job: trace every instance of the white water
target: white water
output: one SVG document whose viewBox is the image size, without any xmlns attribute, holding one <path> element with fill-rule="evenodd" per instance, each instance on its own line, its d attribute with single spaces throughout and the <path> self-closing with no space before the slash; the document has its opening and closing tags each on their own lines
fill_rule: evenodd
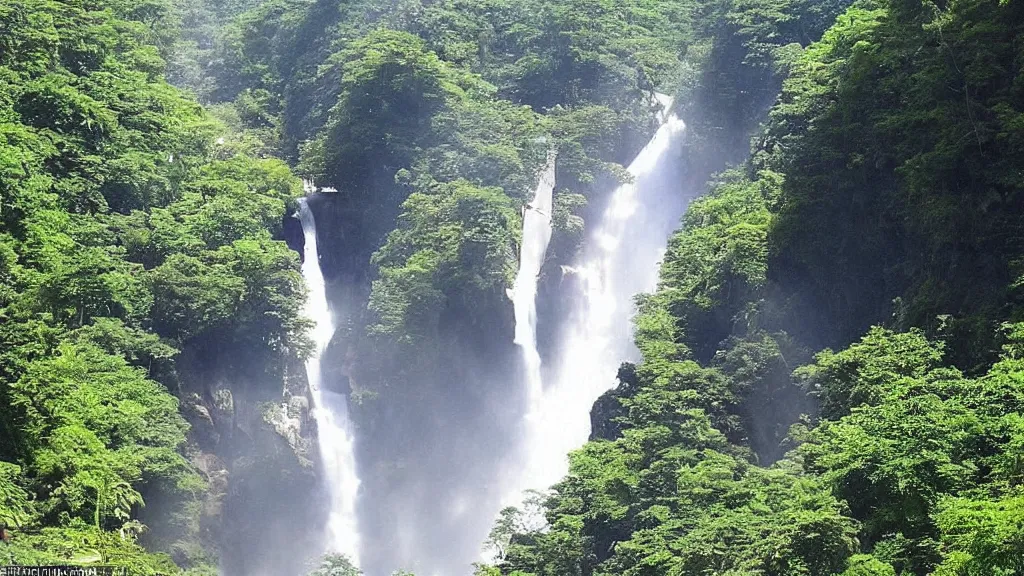
<svg viewBox="0 0 1024 576">
<path fill-rule="evenodd" d="M 615 190 L 599 224 L 589 239 L 579 262 L 562 270 L 568 275 L 575 275 L 580 287 L 576 308 L 571 315 L 563 334 L 558 361 L 527 420 L 526 461 L 510 504 L 519 501 L 518 495 L 525 489 L 545 489 L 561 479 L 568 471 L 567 454 L 585 443 L 590 435 L 590 409 L 599 396 L 615 385 L 617 370 L 621 362 L 637 359 L 631 326 L 634 295 L 655 289 L 658 275 L 658 264 L 663 255 L 667 241 L 685 207 L 678 157 L 684 125 L 676 115 L 665 114 L 660 129 L 627 169 L 635 180 Z M 667 112 L 671 107 L 671 98 L 658 97 Z"/>
<path fill-rule="evenodd" d="M 541 358 L 537 348 L 536 335 L 537 320 L 536 301 L 538 279 L 552 234 L 551 217 L 553 205 L 553 190 L 555 186 L 555 153 L 551 152 L 531 202 L 524 209 L 522 238 L 520 252 L 520 267 L 510 295 L 513 301 L 515 317 L 515 343 L 521 348 L 525 364 L 529 415 L 539 409 L 543 391 L 541 368 Z"/>
<path fill-rule="evenodd" d="M 315 345 L 314 353 L 305 363 L 318 433 L 318 440 L 330 501 L 326 535 L 328 551 L 345 554 L 353 564 L 358 565 L 359 542 L 356 517 L 356 501 L 359 485 L 354 452 L 354 441 L 348 416 L 347 396 L 322 389 L 321 358 L 335 331 L 332 315 L 327 302 L 324 279 L 320 268 L 314 217 L 304 198 L 299 199 L 299 215 L 305 239 L 302 273 L 309 291 L 304 314 L 316 323 L 311 334 Z"/>
</svg>

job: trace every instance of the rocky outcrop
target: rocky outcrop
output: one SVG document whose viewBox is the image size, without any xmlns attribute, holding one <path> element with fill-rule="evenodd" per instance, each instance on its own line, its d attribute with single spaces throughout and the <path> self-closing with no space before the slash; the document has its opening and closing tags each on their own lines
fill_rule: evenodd
<svg viewBox="0 0 1024 576">
<path fill-rule="evenodd" d="M 619 383 L 617 387 L 602 394 L 594 404 L 590 412 L 591 426 L 590 441 L 602 439 L 607 440 L 615 440 L 621 436 L 624 428 L 621 420 L 628 415 L 628 409 L 621 404 L 621 399 L 631 397 L 636 393 L 638 385 L 635 365 L 628 363 L 623 363 L 618 372 Z"/>
<path fill-rule="evenodd" d="M 316 429 L 311 417 L 305 373 L 301 362 L 295 361 L 283 369 L 283 384 L 277 397 L 269 399 L 266 388 L 251 386 L 220 376 L 203 391 L 186 394 L 181 400 L 183 413 L 191 424 L 190 439 L 194 448 L 190 461 L 208 484 L 195 516 L 202 547 L 219 553 L 223 573 L 229 576 L 261 574 L 302 573 L 305 561 L 319 553 L 320 547 L 314 536 L 318 531 L 307 528 L 323 522 L 316 468 Z"/>
</svg>

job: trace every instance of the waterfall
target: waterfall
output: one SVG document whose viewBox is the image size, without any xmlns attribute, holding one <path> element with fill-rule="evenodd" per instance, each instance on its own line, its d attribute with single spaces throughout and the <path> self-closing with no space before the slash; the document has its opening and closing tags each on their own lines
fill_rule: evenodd
<svg viewBox="0 0 1024 576">
<path fill-rule="evenodd" d="M 637 359 L 631 326 L 634 296 L 656 288 L 658 269 L 669 236 L 678 223 L 686 204 L 678 159 L 684 123 L 670 112 L 671 98 L 658 95 L 664 110 L 661 127 L 627 169 L 634 181 L 622 185 L 613 192 L 603 215 L 584 247 L 580 260 L 570 267 L 563 267 L 563 274 L 576 278 L 580 291 L 563 332 L 558 361 L 548 376 L 553 378 L 543 387 L 536 407 L 528 417 L 524 464 L 521 469 L 516 494 L 526 489 L 544 489 L 561 479 L 568 470 L 567 453 L 585 444 L 590 434 L 590 409 L 600 395 L 615 385 L 617 370 L 621 362 Z"/>
<path fill-rule="evenodd" d="M 552 234 L 551 219 L 555 181 L 555 163 L 556 155 L 553 150 L 549 155 L 532 200 L 523 210 L 523 228 L 520 252 L 520 266 L 513 288 L 509 294 L 513 301 L 515 317 L 515 342 L 522 350 L 526 372 L 529 414 L 538 409 L 543 390 L 541 370 L 541 358 L 537 348 L 536 337 L 537 318 L 536 301 L 538 278 Z"/>
<path fill-rule="evenodd" d="M 322 389 L 321 358 L 335 331 L 332 315 L 327 302 L 324 279 L 320 268 L 314 217 L 305 199 L 299 199 L 299 215 L 305 239 L 302 272 L 308 291 L 304 315 L 315 323 L 311 336 L 315 346 L 313 355 L 306 361 L 306 370 L 318 432 L 318 440 L 329 496 L 329 513 L 326 534 L 328 551 L 345 554 L 353 564 L 358 565 L 359 542 L 356 518 L 356 497 L 359 486 L 354 453 L 354 440 L 348 415 L 347 396 Z"/>
</svg>

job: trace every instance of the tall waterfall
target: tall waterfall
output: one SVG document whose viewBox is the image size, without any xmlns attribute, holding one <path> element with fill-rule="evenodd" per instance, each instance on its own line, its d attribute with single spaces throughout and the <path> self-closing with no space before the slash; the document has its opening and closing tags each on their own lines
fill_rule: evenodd
<svg viewBox="0 0 1024 576">
<path fill-rule="evenodd" d="M 523 350 L 530 414 L 538 409 L 542 398 L 543 387 L 541 369 L 541 358 L 537 348 L 536 333 L 537 322 L 536 301 L 538 278 L 552 234 L 551 217 L 553 205 L 553 190 L 555 186 L 555 151 L 549 153 L 546 167 L 542 173 L 532 201 L 524 207 L 522 238 L 520 252 L 520 267 L 510 295 L 513 301 L 515 316 L 515 343 Z"/>
<path fill-rule="evenodd" d="M 335 331 L 332 315 L 327 302 L 324 279 L 320 267 L 314 216 L 305 199 L 299 199 L 299 215 L 305 239 L 302 273 L 309 290 L 304 315 L 315 322 L 312 334 L 315 346 L 314 353 L 306 362 L 306 371 L 314 407 L 314 415 L 317 425 L 319 446 L 330 500 L 328 522 L 326 529 L 327 547 L 329 551 L 345 554 L 354 564 L 358 565 L 359 542 L 356 518 L 356 498 L 359 486 L 354 451 L 354 442 L 348 415 L 347 396 L 322 389 L 321 358 Z"/>
<path fill-rule="evenodd" d="M 662 126 L 627 169 L 634 179 L 613 192 L 601 220 L 585 246 L 580 261 L 564 272 L 576 276 L 580 292 L 563 332 L 559 355 L 535 410 L 527 419 L 526 459 L 517 489 L 545 489 L 562 478 L 567 471 L 567 453 L 587 442 L 590 431 L 590 409 L 600 395 L 615 385 L 617 370 L 621 362 L 636 359 L 631 326 L 634 295 L 655 289 L 658 275 L 658 263 L 663 256 L 668 237 L 676 226 L 685 208 L 678 157 L 684 124 L 676 115 L 665 113 L 661 118 Z M 671 110 L 671 97 L 658 97 L 666 113 Z"/>
</svg>

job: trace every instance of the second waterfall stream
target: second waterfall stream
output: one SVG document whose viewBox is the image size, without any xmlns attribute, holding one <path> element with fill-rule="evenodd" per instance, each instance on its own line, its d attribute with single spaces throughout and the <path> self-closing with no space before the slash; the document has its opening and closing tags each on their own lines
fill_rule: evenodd
<svg viewBox="0 0 1024 576">
<path fill-rule="evenodd" d="M 352 428 L 348 413 L 348 398 L 344 395 L 323 389 L 321 359 L 335 331 L 332 314 L 327 301 L 325 283 L 320 266 L 314 215 L 305 199 L 299 199 L 299 217 L 304 235 L 304 253 L 302 272 L 308 291 L 304 315 L 315 323 L 311 334 L 314 341 L 314 351 L 305 364 L 318 432 L 318 438 L 324 474 L 329 496 L 328 521 L 325 534 L 327 551 L 346 555 L 353 564 L 359 565 L 359 541 L 356 514 L 356 500 L 360 482 L 357 473 Z"/>
<path fill-rule="evenodd" d="M 509 293 L 514 306 L 516 320 L 514 341 L 523 351 L 528 396 L 528 409 L 530 414 L 539 409 L 543 391 L 543 384 L 541 372 L 541 359 L 537 346 L 536 334 L 537 322 L 536 302 L 538 278 L 552 234 L 551 216 L 553 207 L 553 192 L 555 185 L 556 154 L 551 152 L 531 202 L 523 208 L 523 229 L 520 253 L 520 267 L 513 288 Z"/>
<path fill-rule="evenodd" d="M 670 111 L 672 99 L 659 95 L 658 102 L 664 111 L 660 128 L 627 169 L 633 180 L 618 187 L 610 197 L 601 219 L 588 237 L 578 262 L 563 271 L 578 289 L 550 368 L 542 369 L 540 356 L 536 349 L 536 271 L 540 269 L 550 233 L 550 219 L 544 221 L 532 207 L 526 211 L 520 273 L 513 293 L 516 316 L 516 341 L 523 349 L 530 402 L 525 424 L 525 446 L 514 484 L 505 487 L 505 505 L 520 504 L 523 490 L 545 489 L 561 479 L 568 470 L 567 454 L 585 443 L 590 433 L 590 409 L 601 394 L 613 387 L 620 362 L 638 360 L 631 329 L 634 296 L 655 289 L 659 265 L 670 233 L 676 227 L 686 205 L 679 157 L 685 124 Z M 551 193 L 544 174 L 538 192 Z M 553 187 L 554 165 L 548 166 Z M 519 284 L 532 280 L 532 289 Z"/>
</svg>

